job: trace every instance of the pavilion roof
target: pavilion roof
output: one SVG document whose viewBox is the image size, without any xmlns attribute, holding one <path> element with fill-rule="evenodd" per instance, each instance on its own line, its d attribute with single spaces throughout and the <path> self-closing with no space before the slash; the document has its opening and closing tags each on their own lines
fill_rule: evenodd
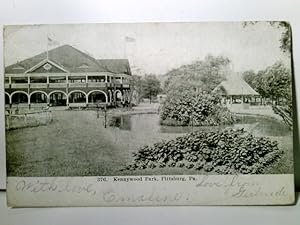
<svg viewBox="0 0 300 225">
<path fill-rule="evenodd" d="M 243 78 L 236 76 L 237 77 L 232 77 L 227 79 L 227 80 L 222 81 L 212 92 L 215 93 L 219 93 L 223 95 L 231 96 L 235 95 L 236 96 L 257 96 L 260 94 L 254 90 Z"/>
</svg>

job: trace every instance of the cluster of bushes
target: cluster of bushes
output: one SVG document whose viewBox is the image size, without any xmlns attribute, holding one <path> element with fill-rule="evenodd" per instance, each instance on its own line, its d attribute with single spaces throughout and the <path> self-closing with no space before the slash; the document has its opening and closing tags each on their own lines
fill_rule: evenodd
<svg viewBox="0 0 300 225">
<path fill-rule="evenodd" d="M 234 115 L 225 107 L 220 104 L 220 97 L 216 95 L 212 94 L 203 93 L 197 93 L 189 91 L 184 92 L 169 94 L 167 98 L 164 102 L 161 108 L 160 115 L 161 123 L 162 125 L 183 126 L 191 125 L 196 126 L 214 126 L 234 123 L 235 119 Z"/>
<path fill-rule="evenodd" d="M 126 170 L 130 170 L 152 168 L 175 167 L 185 167 L 188 169 L 202 170 L 206 172 L 213 172 L 221 174 L 261 174 L 265 168 L 281 157 L 283 153 L 278 147 L 278 143 L 267 138 L 263 137 L 255 137 L 242 129 L 232 130 L 234 129 L 226 129 L 222 131 L 206 132 L 196 132 L 185 135 L 169 141 L 163 141 L 155 144 L 152 147 L 148 146 L 143 147 L 136 153 L 134 153 L 134 162 L 125 167 Z"/>
</svg>

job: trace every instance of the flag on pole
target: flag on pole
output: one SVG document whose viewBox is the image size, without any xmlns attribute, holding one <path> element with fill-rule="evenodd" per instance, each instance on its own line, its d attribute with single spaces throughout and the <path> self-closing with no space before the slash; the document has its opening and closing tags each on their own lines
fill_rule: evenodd
<svg viewBox="0 0 300 225">
<path fill-rule="evenodd" d="M 49 50 L 49 47 L 51 47 L 59 45 L 59 42 L 52 39 L 48 36 L 47 37 L 47 46 L 46 57 L 48 61 L 49 57 L 49 52 L 48 54 Z"/>
<path fill-rule="evenodd" d="M 126 43 L 127 42 L 135 42 L 136 40 L 137 39 L 127 36 L 125 38 Z"/>
</svg>

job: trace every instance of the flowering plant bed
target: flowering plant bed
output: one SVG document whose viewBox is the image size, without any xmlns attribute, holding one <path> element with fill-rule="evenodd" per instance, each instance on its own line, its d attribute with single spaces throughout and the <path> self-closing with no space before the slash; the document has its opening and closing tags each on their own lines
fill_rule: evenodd
<svg viewBox="0 0 300 225">
<path fill-rule="evenodd" d="M 201 170 L 207 172 L 214 172 L 220 174 L 261 174 L 265 168 L 269 166 L 275 161 L 279 159 L 283 153 L 278 147 L 278 143 L 265 137 L 256 137 L 242 129 L 226 129 L 221 131 L 207 132 L 196 132 L 181 136 L 169 141 L 164 141 L 156 143 L 152 146 L 145 146 L 136 153 L 134 153 L 134 162 L 126 166 L 125 170 L 131 170 L 151 168 L 176 167 L 185 167 L 191 169 Z"/>
</svg>

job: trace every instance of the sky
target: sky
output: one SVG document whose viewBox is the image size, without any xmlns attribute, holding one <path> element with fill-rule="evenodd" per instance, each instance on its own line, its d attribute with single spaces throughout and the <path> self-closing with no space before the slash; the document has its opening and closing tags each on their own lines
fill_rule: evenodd
<svg viewBox="0 0 300 225">
<path fill-rule="evenodd" d="M 155 74 L 160 75 L 164 74 L 170 70 L 185 64 L 189 64 L 197 60 L 201 60 L 208 54 L 216 56 L 222 55 L 231 59 L 233 71 L 242 72 L 250 69 L 257 71 L 271 65 L 280 60 L 290 67 L 290 59 L 288 55 L 280 50 L 280 38 L 282 30 L 272 26 L 265 22 L 261 22 L 257 24 L 243 27 L 241 22 L 229 22 L 225 23 L 215 22 L 203 22 L 201 23 L 159 23 L 105 24 L 39 25 L 9 26 L 5 27 L 4 34 L 4 60 L 5 66 L 7 66 L 47 50 L 48 37 L 56 42 L 57 45 L 49 46 L 50 49 L 64 44 L 68 44 L 98 59 L 107 58 L 128 58 L 133 72 L 139 74 Z"/>
</svg>

